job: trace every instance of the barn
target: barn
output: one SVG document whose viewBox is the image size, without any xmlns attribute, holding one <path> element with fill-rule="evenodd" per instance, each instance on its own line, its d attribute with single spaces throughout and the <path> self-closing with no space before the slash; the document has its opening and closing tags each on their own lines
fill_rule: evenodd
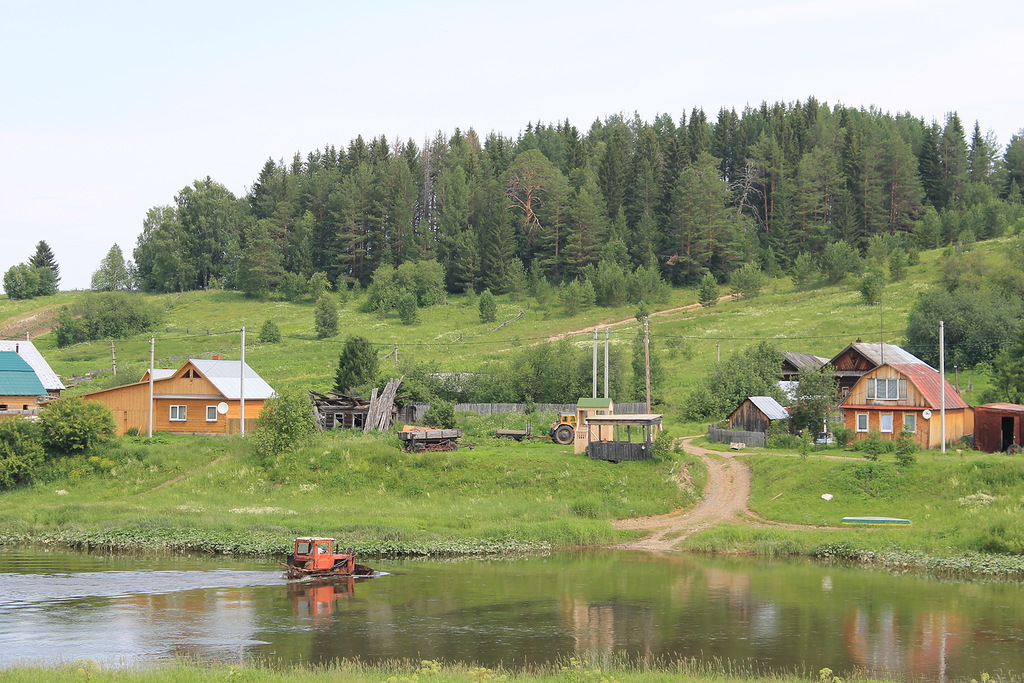
<svg viewBox="0 0 1024 683">
<path fill-rule="evenodd" d="M 730 430 L 767 433 L 772 421 L 788 419 L 789 413 L 786 408 L 777 402 L 774 398 L 766 396 L 753 396 L 746 399 L 728 416 L 727 420 Z"/>
<path fill-rule="evenodd" d="M 975 421 L 975 447 L 979 450 L 989 452 L 1020 452 L 1024 439 L 1024 405 L 1005 403 L 991 403 L 974 407 Z"/>
<path fill-rule="evenodd" d="M 153 369 L 153 389 L 152 404 L 153 428 L 154 432 L 221 434 L 239 433 L 241 426 L 242 391 L 244 386 L 246 432 L 254 426 L 266 400 L 275 396 L 274 390 L 247 364 L 237 361 L 214 359 L 189 359 L 178 369 Z M 143 381 L 86 394 L 81 398 L 106 404 L 113 412 L 119 436 L 132 429 L 144 434 L 148 431 L 150 408 L 150 382 L 148 370 Z"/>
</svg>

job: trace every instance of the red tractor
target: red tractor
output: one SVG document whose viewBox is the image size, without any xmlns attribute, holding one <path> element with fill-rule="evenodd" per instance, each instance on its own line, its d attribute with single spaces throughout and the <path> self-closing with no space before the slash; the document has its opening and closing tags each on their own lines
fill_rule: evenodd
<svg viewBox="0 0 1024 683">
<path fill-rule="evenodd" d="M 288 555 L 286 565 L 288 579 L 295 579 L 309 577 L 322 577 L 371 576 L 375 573 L 373 569 L 355 562 L 355 553 L 350 549 L 340 552 L 335 552 L 335 540 L 331 538 L 304 537 L 295 539 L 293 553 Z"/>
</svg>

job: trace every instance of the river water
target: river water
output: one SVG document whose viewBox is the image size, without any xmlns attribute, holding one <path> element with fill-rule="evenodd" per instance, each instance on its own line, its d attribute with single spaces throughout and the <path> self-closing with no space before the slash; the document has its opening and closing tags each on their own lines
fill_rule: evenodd
<svg viewBox="0 0 1024 683">
<path fill-rule="evenodd" d="M 820 566 L 807 561 L 768 561 L 615 551 L 590 551 L 485 560 L 363 560 L 386 574 L 370 580 L 288 584 L 275 561 L 250 559 L 107 555 L 21 549 L 0 550 L 0 668 L 20 663 L 89 659 L 111 665 L 139 665 L 183 658 L 234 663 L 256 658 L 291 662 L 354 658 L 371 661 L 401 658 L 472 662 L 487 666 L 556 662 L 578 653 L 606 661 L 614 656 L 649 661 L 681 657 L 730 662 L 759 672 L 835 670 L 837 674 L 858 669 L 911 679 L 952 680 L 975 678 L 983 671 L 1017 675 L 1024 671 L 1024 591 L 1020 582 L 945 581 L 922 575 L 897 575 L 850 567 Z"/>
</svg>

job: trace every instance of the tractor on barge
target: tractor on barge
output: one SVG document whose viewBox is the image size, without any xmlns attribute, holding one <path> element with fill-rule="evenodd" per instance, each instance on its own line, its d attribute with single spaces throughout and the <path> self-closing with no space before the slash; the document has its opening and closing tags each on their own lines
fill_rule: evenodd
<svg viewBox="0 0 1024 683">
<path fill-rule="evenodd" d="M 333 538 L 319 537 L 304 537 L 295 539 L 293 553 L 288 555 L 286 563 L 286 578 L 290 579 L 344 577 L 371 577 L 376 574 L 372 568 L 355 562 L 356 554 L 351 548 L 338 552 Z"/>
</svg>

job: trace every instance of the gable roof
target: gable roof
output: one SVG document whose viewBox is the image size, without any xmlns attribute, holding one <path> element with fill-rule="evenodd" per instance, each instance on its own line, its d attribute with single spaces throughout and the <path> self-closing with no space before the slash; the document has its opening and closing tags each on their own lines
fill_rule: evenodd
<svg viewBox="0 0 1024 683">
<path fill-rule="evenodd" d="M 918 390 L 931 409 L 940 409 L 942 402 L 942 393 L 945 389 L 945 409 L 962 409 L 970 407 L 947 380 L 942 379 L 939 372 L 922 362 L 908 364 L 894 363 L 885 363 L 907 377 Z"/>
<path fill-rule="evenodd" d="M 242 361 L 199 359 L 190 359 L 189 362 L 198 370 L 201 375 L 210 381 L 225 398 L 232 399 L 241 399 L 241 378 Z M 261 378 L 248 364 L 244 364 L 244 387 L 246 399 L 266 399 L 273 398 L 276 394 L 270 385 Z"/>
<path fill-rule="evenodd" d="M 877 342 L 854 342 L 833 357 L 833 361 L 849 350 L 855 351 L 877 367 L 883 364 L 919 364 L 930 367 L 920 359 L 897 345 Z"/>
<path fill-rule="evenodd" d="M 178 371 L 173 368 L 154 368 L 152 374 L 154 381 L 170 378 Z M 143 374 L 141 382 L 148 382 L 150 372 L 148 368 Z"/>
<path fill-rule="evenodd" d="M 787 351 L 782 351 L 784 360 L 789 362 L 794 368 L 798 370 L 806 368 L 817 369 L 823 367 L 830 359 L 807 353 Z"/>
<path fill-rule="evenodd" d="M 0 395 L 15 396 L 38 396 L 46 394 L 46 390 L 38 378 L 33 368 L 17 353 L 13 351 L 0 351 Z"/>
<path fill-rule="evenodd" d="M 612 404 L 612 400 L 609 398 L 579 398 L 577 405 L 578 408 L 588 408 L 609 409 Z"/>
<path fill-rule="evenodd" d="M 790 415 L 786 408 L 779 404 L 776 399 L 766 396 L 751 396 L 747 398 L 769 419 L 773 420 L 788 419 Z"/>
<path fill-rule="evenodd" d="M 63 390 L 67 387 L 62 383 L 58 375 L 52 369 L 30 340 L 0 340 L 0 352 L 15 352 L 23 358 L 33 370 L 46 391 L 55 390 Z"/>
</svg>

